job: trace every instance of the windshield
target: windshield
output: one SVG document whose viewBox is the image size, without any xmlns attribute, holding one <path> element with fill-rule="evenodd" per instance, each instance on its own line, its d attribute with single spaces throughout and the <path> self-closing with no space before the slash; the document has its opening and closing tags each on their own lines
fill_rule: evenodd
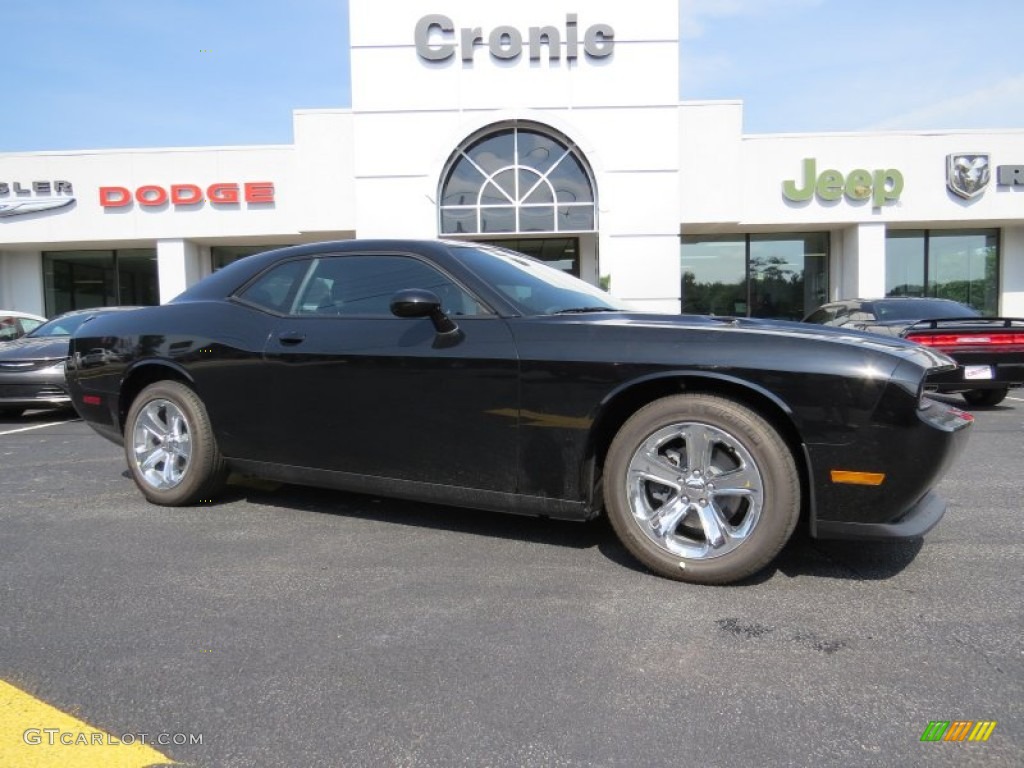
<svg viewBox="0 0 1024 768">
<path fill-rule="evenodd" d="M 915 320 L 962 317 L 980 317 L 981 313 L 972 308 L 951 300 L 941 300 L 913 299 L 904 301 L 896 300 L 886 300 L 875 302 L 875 315 L 878 320 Z"/>
<path fill-rule="evenodd" d="M 33 331 L 26 335 L 26 337 L 34 338 L 55 337 L 67 337 L 72 335 L 75 331 L 81 325 L 88 319 L 94 316 L 92 313 L 84 313 L 80 314 L 68 315 L 55 318 L 41 325 Z"/>
<path fill-rule="evenodd" d="M 525 315 L 624 311 L 632 308 L 602 290 L 533 258 L 500 248 L 459 246 L 452 249 L 456 256 L 486 282 L 501 293 L 515 307 Z"/>
</svg>

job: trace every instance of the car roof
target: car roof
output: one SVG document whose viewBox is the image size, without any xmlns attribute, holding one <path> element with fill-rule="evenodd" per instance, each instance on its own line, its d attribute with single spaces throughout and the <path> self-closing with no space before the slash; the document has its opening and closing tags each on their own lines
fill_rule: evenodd
<svg viewBox="0 0 1024 768">
<path fill-rule="evenodd" d="M 437 256 L 449 253 L 453 247 L 490 247 L 484 244 L 467 241 L 431 239 L 356 239 L 323 241 L 275 248 L 249 255 L 229 264 L 194 284 L 174 298 L 172 302 L 222 298 L 268 265 L 287 259 L 322 253 L 379 252 L 403 252 Z"/>
<path fill-rule="evenodd" d="M 50 319 L 55 319 L 87 314 L 94 314 L 123 311 L 139 309 L 141 306 L 127 306 L 117 305 L 115 306 L 105 306 L 71 310 L 67 312 L 56 315 Z"/>
<path fill-rule="evenodd" d="M 6 310 L 0 309 L 0 317 L 15 317 L 33 319 L 44 321 L 47 319 L 44 316 L 16 310 Z"/>
</svg>

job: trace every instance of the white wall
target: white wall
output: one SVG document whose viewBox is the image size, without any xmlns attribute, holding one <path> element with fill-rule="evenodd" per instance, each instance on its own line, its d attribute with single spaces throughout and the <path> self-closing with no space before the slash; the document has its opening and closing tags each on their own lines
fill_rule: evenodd
<svg viewBox="0 0 1024 768">
<path fill-rule="evenodd" d="M 0 229 L 0 247 L 5 243 L 85 244 L 118 241 L 150 241 L 163 238 L 217 238 L 229 233 L 243 237 L 298 233 L 292 146 L 195 149 L 167 149 L 17 154 L 0 154 L 0 176 L 5 180 L 64 180 L 72 182 L 75 200 L 72 206 L 50 212 L 5 218 Z M 129 206 L 104 208 L 100 203 L 99 188 L 114 185 L 134 191 L 142 185 L 196 184 L 205 192 L 212 183 L 266 182 L 274 183 L 274 203 L 214 205 L 206 201 L 193 205 L 146 207 L 134 202 Z"/>
<path fill-rule="evenodd" d="M 1024 317 L 1024 223 L 1004 228 L 1001 249 L 1001 288 L 1002 292 L 999 311 L 1002 316 Z"/>
<path fill-rule="evenodd" d="M 199 249 L 195 243 L 180 239 L 160 240 L 157 245 L 160 302 L 165 304 L 198 280 L 203 275 Z"/>
<path fill-rule="evenodd" d="M 1024 164 L 1024 131 L 964 132 L 924 132 L 746 136 L 743 140 L 740 178 L 715 175 L 716 183 L 734 190 L 735 207 L 732 216 L 719 216 L 719 220 L 737 221 L 746 226 L 811 226 L 841 223 L 879 222 L 903 228 L 924 222 L 977 223 L 988 227 L 993 222 L 1020 219 L 1023 212 L 1020 193 L 996 185 L 995 166 L 999 164 Z M 847 176 L 852 170 L 863 169 L 872 174 L 889 169 L 900 170 L 905 182 L 899 200 L 875 207 L 872 201 L 853 201 L 844 196 L 836 202 L 825 202 L 817 197 L 799 204 L 784 199 L 781 186 L 786 179 L 803 185 L 803 159 L 816 158 L 818 173 L 831 168 Z M 946 189 L 946 155 L 982 151 L 990 153 L 993 178 L 984 194 L 968 202 Z M 695 213 L 687 210 L 687 220 Z"/>
<path fill-rule="evenodd" d="M 0 305 L 3 309 L 18 310 L 44 316 L 44 290 L 41 252 L 35 251 L 0 251 Z"/>
<path fill-rule="evenodd" d="M 435 9 L 413 0 L 384 3 L 354 0 L 350 1 L 356 192 L 359 236 L 437 237 L 437 189 L 448 157 L 467 137 L 490 125 L 527 120 L 549 125 L 576 143 L 594 172 L 598 205 L 600 265 L 584 260 L 585 275 L 610 275 L 613 293 L 640 301 L 649 307 L 678 311 L 679 284 L 678 4 L 673 0 L 651 0 L 640 14 L 628 5 L 608 0 L 569 3 L 564 0 L 529 0 L 507 5 L 485 4 L 472 0 L 452 0 Z M 485 46 L 476 46 L 472 63 L 463 62 L 459 53 L 446 62 L 428 62 L 416 53 L 414 32 L 417 21 L 428 13 L 444 13 L 459 27 L 481 27 L 485 36 L 496 27 L 508 25 L 526 34 L 529 27 L 551 25 L 564 30 L 567 13 L 577 13 L 581 41 L 590 24 L 609 24 L 616 32 L 613 55 L 595 60 L 582 54 L 571 65 L 563 54 L 559 61 L 531 61 L 526 52 L 512 62 L 495 59 Z"/>
</svg>

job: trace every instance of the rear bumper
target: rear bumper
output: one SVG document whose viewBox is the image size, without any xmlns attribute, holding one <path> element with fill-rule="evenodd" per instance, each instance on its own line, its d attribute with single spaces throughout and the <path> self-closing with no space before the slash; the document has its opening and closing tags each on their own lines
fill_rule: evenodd
<svg viewBox="0 0 1024 768">
<path fill-rule="evenodd" d="M 1024 355 L 1016 354 L 999 357 L 981 354 L 959 354 L 953 356 L 958 364 L 957 368 L 928 376 L 926 383 L 928 389 L 934 389 L 940 392 L 960 392 L 978 389 L 999 389 L 1024 386 Z M 991 378 L 967 378 L 967 366 L 989 367 Z"/>
<path fill-rule="evenodd" d="M 818 520 L 815 536 L 820 539 L 841 539 L 860 540 L 914 538 L 922 536 L 938 524 L 947 510 L 947 503 L 932 490 L 906 512 L 899 520 L 883 523 L 865 523 Z"/>
</svg>

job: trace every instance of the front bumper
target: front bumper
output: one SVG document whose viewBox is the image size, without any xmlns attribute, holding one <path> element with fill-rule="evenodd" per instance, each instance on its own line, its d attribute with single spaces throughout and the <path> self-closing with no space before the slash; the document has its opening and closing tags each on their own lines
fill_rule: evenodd
<svg viewBox="0 0 1024 768">
<path fill-rule="evenodd" d="M 47 374 L 43 372 L 35 372 L 30 375 L 0 374 L 0 407 L 49 408 L 70 406 L 71 402 L 67 387 L 63 370 L 58 374 Z"/>
<path fill-rule="evenodd" d="M 818 520 L 815 537 L 821 539 L 839 539 L 862 540 L 911 538 L 923 536 L 940 522 L 947 509 L 947 502 L 931 490 L 898 520 L 886 523 L 865 523 Z"/>
<path fill-rule="evenodd" d="M 896 538 L 920 536 L 936 525 L 945 513 L 946 504 L 932 490 L 966 446 L 973 417 L 963 411 L 934 400 L 924 401 L 924 407 L 913 410 L 906 408 L 904 397 L 897 388 L 890 388 L 888 395 L 899 398 L 899 408 L 887 408 L 884 398 L 870 425 L 863 425 L 859 442 L 842 445 L 811 444 L 807 445 L 814 499 L 810 533 L 817 538 Z M 857 484 L 843 476 L 848 473 L 865 473 L 881 480 L 876 484 Z"/>
</svg>

